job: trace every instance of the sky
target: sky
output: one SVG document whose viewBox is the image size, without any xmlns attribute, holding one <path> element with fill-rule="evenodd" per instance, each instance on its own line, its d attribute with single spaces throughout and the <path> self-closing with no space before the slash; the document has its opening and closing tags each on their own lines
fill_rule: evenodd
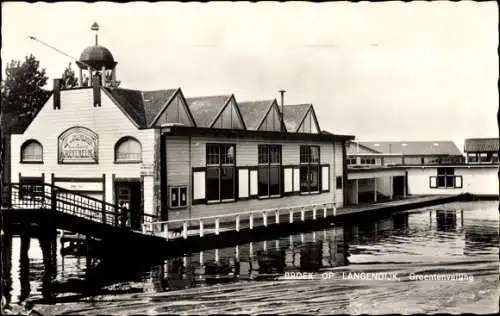
<svg viewBox="0 0 500 316">
<path fill-rule="evenodd" d="M 2 69 L 9 60 L 24 60 L 25 55 L 34 54 L 49 76 L 47 89 L 51 89 L 52 79 L 59 77 L 71 59 L 29 38 L 33 36 L 78 59 L 85 46 L 94 45 L 94 34 L 89 28 L 95 20 L 100 25 L 99 44 L 109 48 L 117 62 L 117 77 L 123 88 L 150 90 L 180 87 L 186 97 L 228 94 L 233 93 L 237 101 L 276 99 L 280 101 L 278 89 L 286 89 L 285 104 L 313 103 L 321 128 L 334 133 L 354 135 L 361 141 L 453 140 L 462 151 L 464 138 L 481 137 L 498 137 L 496 114 L 499 105 L 498 86 L 498 10 L 496 2 L 427 2 L 419 1 L 407 3 L 393 1 L 380 3 L 358 2 L 335 2 L 315 3 L 307 2 L 233 3 L 229 2 L 189 3 L 162 2 L 156 3 L 137 2 L 124 4 L 110 3 L 38 3 L 2 2 Z"/>
</svg>

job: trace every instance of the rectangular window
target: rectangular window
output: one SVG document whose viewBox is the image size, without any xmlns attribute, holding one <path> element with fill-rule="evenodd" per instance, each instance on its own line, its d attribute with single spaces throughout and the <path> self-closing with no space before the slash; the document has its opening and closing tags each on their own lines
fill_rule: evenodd
<svg viewBox="0 0 500 316">
<path fill-rule="evenodd" d="M 440 167 L 442 168 L 437 168 L 437 188 L 454 188 L 455 186 L 455 179 L 454 168 L 446 167 Z"/>
<path fill-rule="evenodd" d="M 468 160 L 469 163 L 474 163 L 478 162 L 478 158 L 476 153 L 469 153 L 467 154 Z"/>
<path fill-rule="evenodd" d="M 44 195 L 43 178 L 20 178 L 20 199 L 35 200 L 41 200 Z"/>
<path fill-rule="evenodd" d="M 281 170 L 282 149 L 281 145 L 258 145 L 258 193 L 259 197 L 281 196 L 282 179 Z"/>
<path fill-rule="evenodd" d="M 491 159 L 488 159 L 488 154 L 486 153 L 480 153 L 479 156 L 479 161 L 482 162 L 487 162 Z"/>
<path fill-rule="evenodd" d="M 234 200 L 235 198 L 236 187 L 235 154 L 235 144 L 206 144 L 206 159 L 207 163 L 206 182 L 206 193 L 208 202 L 217 202 Z"/>
<path fill-rule="evenodd" d="M 492 154 L 492 162 L 499 162 L 499 157 L 497 152 L 496 152 Z"/>
<path fill-rule="evenodd" d="M 341 176 L 337 176 L 336 179 L 336 188 L 338 189 L 342 189 L 342 185 L 343 183 L 342 178 Z"/>
<path fill-rule="evenodd" d="M 300 189 L 301 193 L 308 193 L 319 192 L 320 164 L 320 150 L 319 146 L 300 146 Z"/>
<path fill-rule="evenodd" d="M 187 186 L 182 186 L 184 187 L 171 187 L 170 190 L 170 207 L 173 208 L 177 208 L 186 207 L 187 205 Z"/>
</svg>

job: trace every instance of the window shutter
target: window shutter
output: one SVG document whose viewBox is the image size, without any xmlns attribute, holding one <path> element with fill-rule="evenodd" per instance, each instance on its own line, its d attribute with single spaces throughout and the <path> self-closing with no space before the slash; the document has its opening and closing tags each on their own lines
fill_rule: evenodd
<svg viewBox="0 0 500 316">
<path fill-rule="evenodd" d="M 247 169 L 239 169 L 238 172 L 238 182 L 239 198 L 248 198 L 249 196 L 249 170 Z"/>
<path fill-rule="evenodd" d="M 250 195 L 253 196 L 254 196 L 258 195 L 258 171 L 256 170 L 251 170 L 250 173 Z"/>
<path fill-rule="evenodd" d="M 293 172 L 293 188 L 294 192 L 300 192 L 300 168 L 294 168 Z"/>
<path fill-rule="evenodd" d="M 205 199 L 205 171 L 197 171 L 193 172 L 193 199 L 196 200 Z"/>
<path fill-rule="evenodd" d="M 455 188 L 462 188 L 463 186 L 462 180 L 462 176 L 455 176 Z"/>
<path fill-rule="evenodd" d="M 430 188 L 437 188 L 437 177 L 435 176 L 431 176 L 430 179 Z"/>
<path fill-rule="evenodd" d="M 326 166 L 322 166 L 321 179 L 322 187 L 322 191 L 324 192 L 328 192 L 330 189 L 330 168 L 327 164 Z"/>
<path fill-rule="evenodd" d="M 285 168 L 283 169 L 284 175 L 284 192 L 287 193 L 293 192 L 293 168 Z"/>
</svg>

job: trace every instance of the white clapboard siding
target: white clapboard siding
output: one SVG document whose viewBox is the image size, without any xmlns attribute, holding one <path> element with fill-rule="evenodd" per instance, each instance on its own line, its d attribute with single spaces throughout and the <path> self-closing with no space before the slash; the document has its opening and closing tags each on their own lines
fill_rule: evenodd
<svg viewBox="0 0 500 316">
<path fill-rule="evenodd" d="M 93 91 L 91 87 L 87 89 L 65 90 L 61 91 L 61 110 L 53 110 L 53 95 L 47 102 L 27 129 L 23 135 L 12 135 L 12 153 L 11 157 L 12 169 L 12 181 L 17 183 L 19 171 L 24 176 L 39 176 L 44 172 L 46 181 L 50 181 L 50 174 L 54 173 L 56 177 L 102 177 L 103 172 L 106 176 L 106 198 L 107 202 L 113 202 L 112 181 L 112 173 L 117 177 L 139 178 L 141 164 L 114 164 L 114 144 L 123 136 L 133 136 L 141 142 L 142 150 L 142 160 L 144 164 L 153 164 L 155 158 L 154 151 L 154 130 L 139 130 L 105 93 L 101 90 L 101 107 L 93 107 Z M 98 134 L 98 164 L 58 164 L 58 136 L 67 129 L 76 126 L 83 126 Z M 20 164 L 20 147 L 27 139 L 35 139 L 43 145 L 43 164 Z M 144 176 L 144 210 L 147 214 L 152 212 L 152 203 L 147 202 L 153 199 L 153 191 L 152 176 Z"/>
<path fill-rule="evenodd" d="M 191 176 L 191 172 L 189 166 L 189 137 L 175 137 L 169 136 L 166 140 L 166 144 L 167 168 L 167 178 L 168 186 L 180 186 L 189 185 L 189 179 Z"/>
<path fill-rule="evenodd" d="M 236 166 L 240 167 L 237 194 L 243 198 L 247 196 L 246 191 L 251 196 L 257 195 L 258 189 L 258 173 L 255 169 L 249 172 L 241 171 L 247 169 L 242 167 L 256 167 L 258 162 L 258 144 L 282 144 L 282 165 L 298 165 L 300 161 L 300 145 L 320 145 L 320 154 L 321 164 L 330 164 L 329 178 L 331 190 L 334 179 L 333 175 L 334 149 L 333 143 L 308 143 L 297 141 L 276 141 L 252 139 L 225 139 L 209 137 L 192 137 L 191 142 L 191 168 L 206 167 L 206 143 L 236 143 Z M 296 195 L 273 199 L 253 199 L 231 203 L 217 204 L 200 204 L 192 205 L 191 216 L 207 216 L 230 212 L 237 212 L 243 210 L 260 209 L 285 205 L 298 205 L 320 203 L 332 203 L 336 195 L 332 192 L 326 192 L 321 194 L 309 195 Z M 284 188 L 286 192 L 300 191 L 300 171 L 298 167 L 285 172 L 289 180 L 285 180 Z M 203 199 L 205 195 L 205 174 L 201 178 L 201 173 L 195 172 L 193 175 L 195 199 Z M 190 176 L 181 171 L 181 167 L 176 165 L 176 171 L 168 171 L 169 181 L 182 181 L 181 177 L 185 177 L 184 183 L 187 182 Z M 184 140 L 171 140 L 167 137 L 167 150 L 174 148 L 170 141 L 175 141 L 176 146 L 182 146 L 179 144 L 187 144 L 188 138 L 184 136 Z M 187 212 L 171 212 L 169 218 L 173 219 L 187 216 Z M 173 172 L 181 178 L 171 177 L 169 172 Z M 186 148 L 182 147 L 181 152 L 186 154 Z M 180 161 L 185 161 L 186 157 L 179 157 Z M 249 188 L 243 187 L 249 183 Z M 204 192 L 198 194 L 195 192 Z"/>
</svg>

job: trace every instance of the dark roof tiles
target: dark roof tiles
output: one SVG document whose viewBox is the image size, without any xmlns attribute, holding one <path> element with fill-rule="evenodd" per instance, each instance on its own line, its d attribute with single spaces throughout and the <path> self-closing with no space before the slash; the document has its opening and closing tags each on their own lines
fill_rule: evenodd
<svg viewBox="0 0 500 316">
<path fill-rule="evenodd" d="M 198 127 L 210 127 L 210 125 L 216 117 L 218 113 L 222 110 L 223 106 L 227 103 L 231 95 L 221 95 L 217 96 L 210 96 L 200 97 L 186 98 L 186 101 Z"/>
<path fill-rule="evenodd" d="M 169 100 L 173 97 L 175 93 L 178 89 L 169 89 L 165 90 L 145 91 L 142 92 L 144 108 L 146 119 L 149 126 L 153 121 L 159 113 L 164 107 Z"/>
<path fill-rule="evenodd" d="M 116 101 L 126 114 L 141 128 L 148 128 L 153 122 L 153 121 L 167 103 L 174 95 L 178 89 L 172 89 L 149 91 L 143 91 L 119 88 L 104 88 Z"/>
<path fill-rule="evenodd" d="M 283 111 L 283 115 L 285 126 L 288 132 L 296 132 L 299 127 L 299 125 L 304 118 L 312 104 L 297 104 L 295 105 L 285 105 Z"/>
<path fill-rule="evenodd" d="M 247 129 L 252 130 L 257 130 L 257 129 L 264 118 L 269 108 L 275 100 L 249 101 L 243 102 L 239 102 L 238 105 L 239 108 Z"/>
</svg>

